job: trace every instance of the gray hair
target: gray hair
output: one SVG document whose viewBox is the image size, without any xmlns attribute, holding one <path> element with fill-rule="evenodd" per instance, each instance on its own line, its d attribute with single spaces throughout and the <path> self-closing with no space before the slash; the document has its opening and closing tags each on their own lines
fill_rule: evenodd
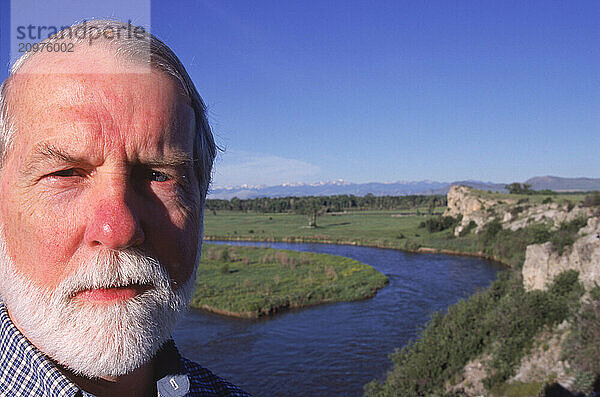
<svg viewBox="0 0 600 397">
<path fill-rule="evenodd" d="M 206 107 L 189 75 L 181 62 L 171 49 L 164 43 L 153 35 L 140 27 L 116 20 L 92 20 L 79 23 L 69 26 L 41 42 L 51 44 L 66 41 L 75 45 L 90 40 L 92 35 L 101 32 L 120 32 L 135 29 L 135 34 L 124 34 L 112 35 L 110 39 L 111 44 L 115 51 L 115 55 L 126 59 L 149 63 L 151 67 L 163 72 L 177 83 L 188 98 L 195 114 L 196 126 L 194 141 L 194 157 L 197 176 L 204 196 L 205 196 L 210 182 L 212 165 L 216 154 L 216 147 L 211 129 L 206 116 Z M 10 80 L 28 59 L 35 56 L 38 52 L 25 52 L 12 66 L 8 77 L 0 87 L 0 169 L 3 164 L 7 152 L 11 147 L 15 132 L 14 124 L 11 120 L 8 97 L 10 93 Z M 86 33 L 82 35 L 72 34 L 78 29 Z M 105 41 L 109 40 L 105 35 Z"/>
</svg>

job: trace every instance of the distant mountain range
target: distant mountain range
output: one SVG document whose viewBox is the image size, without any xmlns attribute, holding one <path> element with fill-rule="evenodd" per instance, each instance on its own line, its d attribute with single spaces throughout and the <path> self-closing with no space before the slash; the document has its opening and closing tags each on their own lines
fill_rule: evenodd
<svg viewBox="0 0 600 397">
<path fill-rule="evenodd" d="M 563 191 L 587 191 L 600 190 L 600 179 L 596 178 L 565 178 L 550 176 L 544 176 L 540 177 L 534 177 L 524 182 L 531 185 L 533 190 L 542 190 L 547 189 L 560 192 Z"/>
<path fill-rule="evenodd" d="M 321 182 L 310 184 L 287 184 L 272 186 L 265 186 L 261 185 L 255 186 L 244 185 L 235 187 L 217 187 L 210 189 L 208 199 L 230 199 L 234 197 L 241 199 L 264 197 L 309 196 L 317 196 L 345 194 L 359 196 L 363 196 L 370 193 L 376 196 L 391 195 L 406 195 L 417 194 L 421 195 L 446 194 L 452 185 L 464 185 L 484 190 L 506 192 L 504 186 L 509 183 L 496 183 L 471 180 L 450 182 L 438 182 L 429 180 L 409 182 L 380 183 L 376 182 L 359 184 L 339 180 L 327 182 Z M 600 178 L 566 178 L 550 176 L 532 177 L 523 183 L 531 184 L 533 190 L 540 190 L 547 189 L 557 191 L 585 191 L 600 190 Z"/>
</svg>

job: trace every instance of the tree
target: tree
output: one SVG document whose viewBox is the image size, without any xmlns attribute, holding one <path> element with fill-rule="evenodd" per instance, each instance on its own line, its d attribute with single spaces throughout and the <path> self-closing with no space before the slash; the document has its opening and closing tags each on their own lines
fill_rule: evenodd
<svg viewBox="0 0 600 397">
<path fill-rule="evenodd" d="M 529 194 L 531 191 L 531 184 L 523 184 L 516 182 L 510 184 L 505 186 L 505 189 L 509 191 L 510 194 Z"/>
<path fill-rule="evenodd" d="M 308 227 L 317 227 L 317 218 L 319 214 L 322 207 L 319 199 L 315 197 L 311 197 L 306 203 L 305 212 L 308 216 Z"/>
</svg>

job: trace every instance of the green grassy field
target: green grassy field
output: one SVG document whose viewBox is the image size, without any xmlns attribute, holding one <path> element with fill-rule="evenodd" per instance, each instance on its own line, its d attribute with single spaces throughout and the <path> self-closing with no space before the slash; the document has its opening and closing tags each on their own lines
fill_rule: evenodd
<svg viewBox="0 0 600 397">
<path fill-rule="evenodd" d="M 420 215 L 416 215 L 414 209 L 410 211 L 388 210 L 349 211 L 344 213 L 326 213 L 318 216 L 316 228 L 308 227 L 308 219 L 306 215 L 287 213 L 265 213 L 229 211 L 206 212 L 205 217 L 205 240 L 237 240 L 338 243 L 403 249 L 414 251 L 424 248 L 460 253 L 473 254 L 481 250 L 477 236 L 472 234 L 457 239 L 450 229 L 439 232 L 431 233 L 418 225 L 431 217 L 424 208 L 419 211 Z M 483 197 L 499 200 L 509 200 L 523 203 L 536 204 L 550 200 L 560 204 L 570 203 L 574 205 L 583 201 L 585 194 L 581 193 L 548 195 L 530 195 L 491 193 L 483 191 L 473 191 Z M 439 215 L 445 208 L 436 208 L 434 212 Z"/>
<path fill-rule="evenodd" d="M 388 283 L 388 278 L 370 266 L 348 258 L 331 255 L 252 247 L 239 247 L 205 244 L 197 277 L 196 287 L 191 306 L 223 314 L 250 318 L 254 318 L 290 309 L 330 302 L 349 301 L 363 299 L 373 296 L 377 291 Z"/>
<path fill-rule="evenodd" d="M 476 252 L 477 248 L 475 236 L 467 236 L 459 239 L 455 238 L 451 230 L 432 233 L 418 226 L 429 216 L 409 215 L 401 215 L 401 211 L 359 211 L 333 215 L 325 214 L 318 217 L 316 229 L 307 227 L 307 216 L 295 214 L 266 214 L 223 211 L 205 214 L 205 239 L 216 240 L 296 241 L 339 243 L 415 250 L 424 247 L 464 252 Z"/>
<path fill-rule="evenodd" d="M 458 382 L 465 364 L 483 353 L 492 355 L 491 370 L 484 382 L 489 391 L 502 395 L 529 395 L 531 390 L 538 392 L 542 384 L 507 384 L 515 368 L 529 348 L 534 336 L 546 327 L 552 327 L 573 316 L 578 307 L 583 290 L 578 281 L 578 272 L 568 271 L 556 278 L 548 291 L 525 292 L 520 271 L 527 245 L 550 241 L 557 253 L 573 242 L 583 220 L 575 219 L 552 231 L 547 224 L 532 224 L 517 230 L 503 229 L 499 218 L 488 223 L 479 234 L 472 233 L 459 237 L 454 236 L 452 226 L 445 225 L 442 231 L 435 227 L 422 227 L 421 223 L 440 225 L 449 219 L 428 215 L 406 214 L 402 211 L 377 211 L 371 210 L 319 215 L 316 228 L 308 228 L 306 215 L 229 212 L 208 212 L 205 217 L 205 235 L 206 239 L 339 243 L 416 250 L 430 249 L 469 254 L 480 254 L 497 259 L 510 266 L 491 287 L 449 308 L 447 312 L 436 313 L 420 336 L 392 355 L 393 367 L 384 380 L 374 381 L 365 386 L 365 393 L 370 396 L 411 395 L 446 395 L 446 385 Z M 302 276 L 290 274 L 290 259 L 273 260 L 256 258 L 230 262 L 224 261 L 221 254 L 208 248 L 208 273 L 200 274 L 195 305 L 202 308 L 202 299 L 214 299 L 213 307 L 219 307 L 222 312 L 237 310 L 251 317 L 291 307 L 296 300 L 302 305 L 330 301 L 329 295 L 352 301 L 351 291 L 362 288 L 362 296 L 369 296 L 377 289 L 372 286 L 385 281 L 357 270 L 351 265 L 343 270 L 317 262 L 318 276 L 307 265 Z M 495 209 L 507 210 L 528 204 L 557 203 L 572 207 L 584 201 L 585 194 L 533 195 L 497 194 L 478 191 L 479 197 L 500 200 Z M 214 277 L 217 287 L 201 285 L 202 277 Z M 261 265 L 277 261 L 276 271 L 262 270 Z M 255 270 L 244 269 L 244 262 L 257 261 Z M 308 263 L 304 253 L 295 253 L 298 263 Z M 597 346 L 596 340 L 579 344 L 588 348 Z M 585 367 L 585 375 L 599 372 Z M 359 284 L 352 284 L 355 273 L 359 277 Z M 490 218 L 496 218 L 495 211 L 490 211 Z M 340 275 L 349 276 L 346 281 Z"/>
<path fill-rule="evenodd" d="M 532 204 L 540 204 L 546 201 L 550 198 L 554 203 L 564 204 L 568 203 L 577 204 L 585 199 L 586 193 L 559 193 L 550 195 L 538 194 L 529 195 L 527 194 L 514 194 L 490 192 L 479 190 L 472 190 L 472 193 L 484 198 L 491 198 L 497 200 L 514 200 L 521 201 Z"/>
</svg>

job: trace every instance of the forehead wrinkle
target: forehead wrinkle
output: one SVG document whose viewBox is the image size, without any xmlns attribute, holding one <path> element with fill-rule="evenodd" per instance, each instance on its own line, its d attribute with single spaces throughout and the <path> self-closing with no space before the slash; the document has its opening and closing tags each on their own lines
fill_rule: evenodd
<svg viewBox="0 0 600 397">
<path fill-rule="evenodd" d="M 39 75 L 22 76 L 25 91 L 21 96 L 23 121 L 32 132 L 33 141 L 40 137 L 38 125 L 46 124 L 50 140 L 56 134 L 59 140 L 52 143 L 60 146 L 61 142 L 74 149 L 73 144 L 80 150 L 92 150 L 95 155 L 105 157 L 116 150 L 130 157 L 129 162 L 145 154 L 155 164 L 161 163 L 160 157 L 169 157 L 176 160 L 162 161 L 162 164 L 189 164 L 193 155 L 193 142 L 195 130 L 195 116 L 187 98 L 180 91 L 176 83 L 162 72 L 154 71 L 150 81 L 147 75 L 134 75 L 131 80 L 121 73 L 110 75 L 108 81 L 103 81 L 100 76 L 70 75 L 51 76 L 53 81 L 43 81 L 43 90 L 36 82 Z M 171 155 L 177 150 L 189 153 L 182 155 Z M 76 134 L 63 133 L 65 129 Z M 52 117 L 48 119 L 48 111 L 52 112 Z M 140 93 L 145 100 L 139 100 Z"/>
<path fill-rule="evenodd" d="M 44 141 L 35 144 L 33 149 L 24 166 L 23 173 L 27 174 L 31 173 L 45 163 L 54 161 L 69 164 L 75 164 L 94 163 L 96 158 L 80 154 L 68 147 L 64 148 L 57 146 L 50 142 Z"/>
</svg>

